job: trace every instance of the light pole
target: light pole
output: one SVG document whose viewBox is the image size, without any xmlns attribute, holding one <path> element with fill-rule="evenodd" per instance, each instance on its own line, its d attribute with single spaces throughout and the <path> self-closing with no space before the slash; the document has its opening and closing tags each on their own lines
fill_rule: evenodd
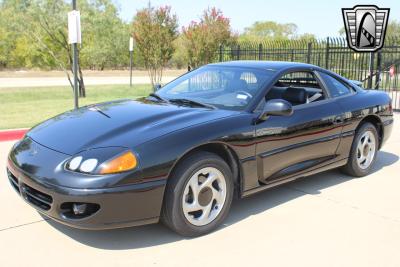
<svg viewBox="0 0 400 267">
<path fill-rule="evenodd" d="M 133 60 L 133 55 L 134 41 L 133 37 L 130 37 L 129 44 L 130 60 L 130 87 L 132 87 L 132 76 Z"/>
<path fill-rule="evenodd" d="M 77 109 L 79 108 L 78 97 L 78 85 L 77 72 L 78 68 L 77 64 L 78 58 L 77 44 L 76 42 L 72 44 L 73 48 L 73 65 L 74 83 L 74 105 L 75 109 Z M 72 8 L 74 12 L 76 9 L 76 0 L 73 0 L 72 3 Z"/>
<path fill-rule="evenodd" d="M 81 42 L 81 38 L 80 13 L 76 9 L 76 0 L 72 0 L 72 11 L 68 13 L 68 36 L 69 42 L 72 46 L 72 50 L 73 54 L 72 58 L 73 62 L 73 67 L 72 67 L 74 78 L 74 105 L 75 109 L 79 109 L 78 96 L 78 78 L 77 74 L 78 70 L 78 51 L 77 44 Z"/>
</svg>

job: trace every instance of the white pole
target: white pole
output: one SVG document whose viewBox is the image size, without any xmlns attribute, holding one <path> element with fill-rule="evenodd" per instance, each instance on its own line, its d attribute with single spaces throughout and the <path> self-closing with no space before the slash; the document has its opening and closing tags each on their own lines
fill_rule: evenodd
<svg viewBox="0 0 400 267">
<path fill-rule="evenodd" d="M 130 37 L 129 44 L 130 60 L 130 87 L 132 87 L 132 76 L 133 60 L 133 50 L 134 42 L 133 37 Z"/>
</svg>

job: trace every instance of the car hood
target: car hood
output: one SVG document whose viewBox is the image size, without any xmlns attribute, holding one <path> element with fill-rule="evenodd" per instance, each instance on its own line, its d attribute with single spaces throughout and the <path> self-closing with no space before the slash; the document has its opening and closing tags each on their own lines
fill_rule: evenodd
<svg viewBox="0 0 400 267">
<path fill-rule="evenodd" d="M 137 145 L 166 134 L 194 125 L 230 116 L 237 112 L 217 109 L 194 108 L 161 103 L 157 103 L 144 99 L 138 100 L 123 100 L 104 103 L 83 107 L 77 110 L 66 112 L 48 120 L 32 128 L 27 134 L 30 138 L 43 145 L 54 150 L 71 155 L 87 149 L 114 146 L 119 146 L 132 148 Z"/>
</svg>

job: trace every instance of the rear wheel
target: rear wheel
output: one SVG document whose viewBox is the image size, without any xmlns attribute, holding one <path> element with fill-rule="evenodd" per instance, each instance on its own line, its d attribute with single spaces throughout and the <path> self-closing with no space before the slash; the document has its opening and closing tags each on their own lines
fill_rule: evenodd
<svg viewBox="0 0 400 267">
<path fill-rule="evenodd" d="M 351 148 L 350 155 L 348 162 L 342 169 L 345 173 L 352 176 L 361 177 L 366 175 L 370 173 L 373 165 L 376 159 L 379 144 L 377 131 L 374 125 L 370 123 L 364 123 L 357 131 Z"/>
<path fill-rule="evenodd" d="M 177 167 L 169 181 L 166 189 L 163 209 L 162 220 L 169 228 L 182 235 L 187 236 L 199 236 L 210 232 L 220 225 L 225 218 L 229 211 L 233 195 L 233 187 L 232 174 L 230 168 L 224 160 L 215 154 L 207 152 L 200 152 L 190 156 L 182 161 Z"/>
</svg>

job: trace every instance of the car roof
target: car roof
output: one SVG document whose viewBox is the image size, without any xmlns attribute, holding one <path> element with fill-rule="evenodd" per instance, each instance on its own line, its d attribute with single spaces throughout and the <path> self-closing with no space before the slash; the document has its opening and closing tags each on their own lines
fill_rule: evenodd
<svg viewBox="0 0 400 267">
<path fill-rule="evenodd" d="M 302 67 L 307 68 L 314 67 L 312 68 L 316 68 L 320 69 L 318 67 L 310 64 L 294 62 L 280 61 L 268 61 L 246 60 L 240 60 L 238 61 L 232 61 L 216 63 L 208 64 L 210 66 L 221 66 L 242 67 L 248 67 L 261 69 L 265 69 L 282 70 L 292 68 L 300 68 Z"/>
</svg>

